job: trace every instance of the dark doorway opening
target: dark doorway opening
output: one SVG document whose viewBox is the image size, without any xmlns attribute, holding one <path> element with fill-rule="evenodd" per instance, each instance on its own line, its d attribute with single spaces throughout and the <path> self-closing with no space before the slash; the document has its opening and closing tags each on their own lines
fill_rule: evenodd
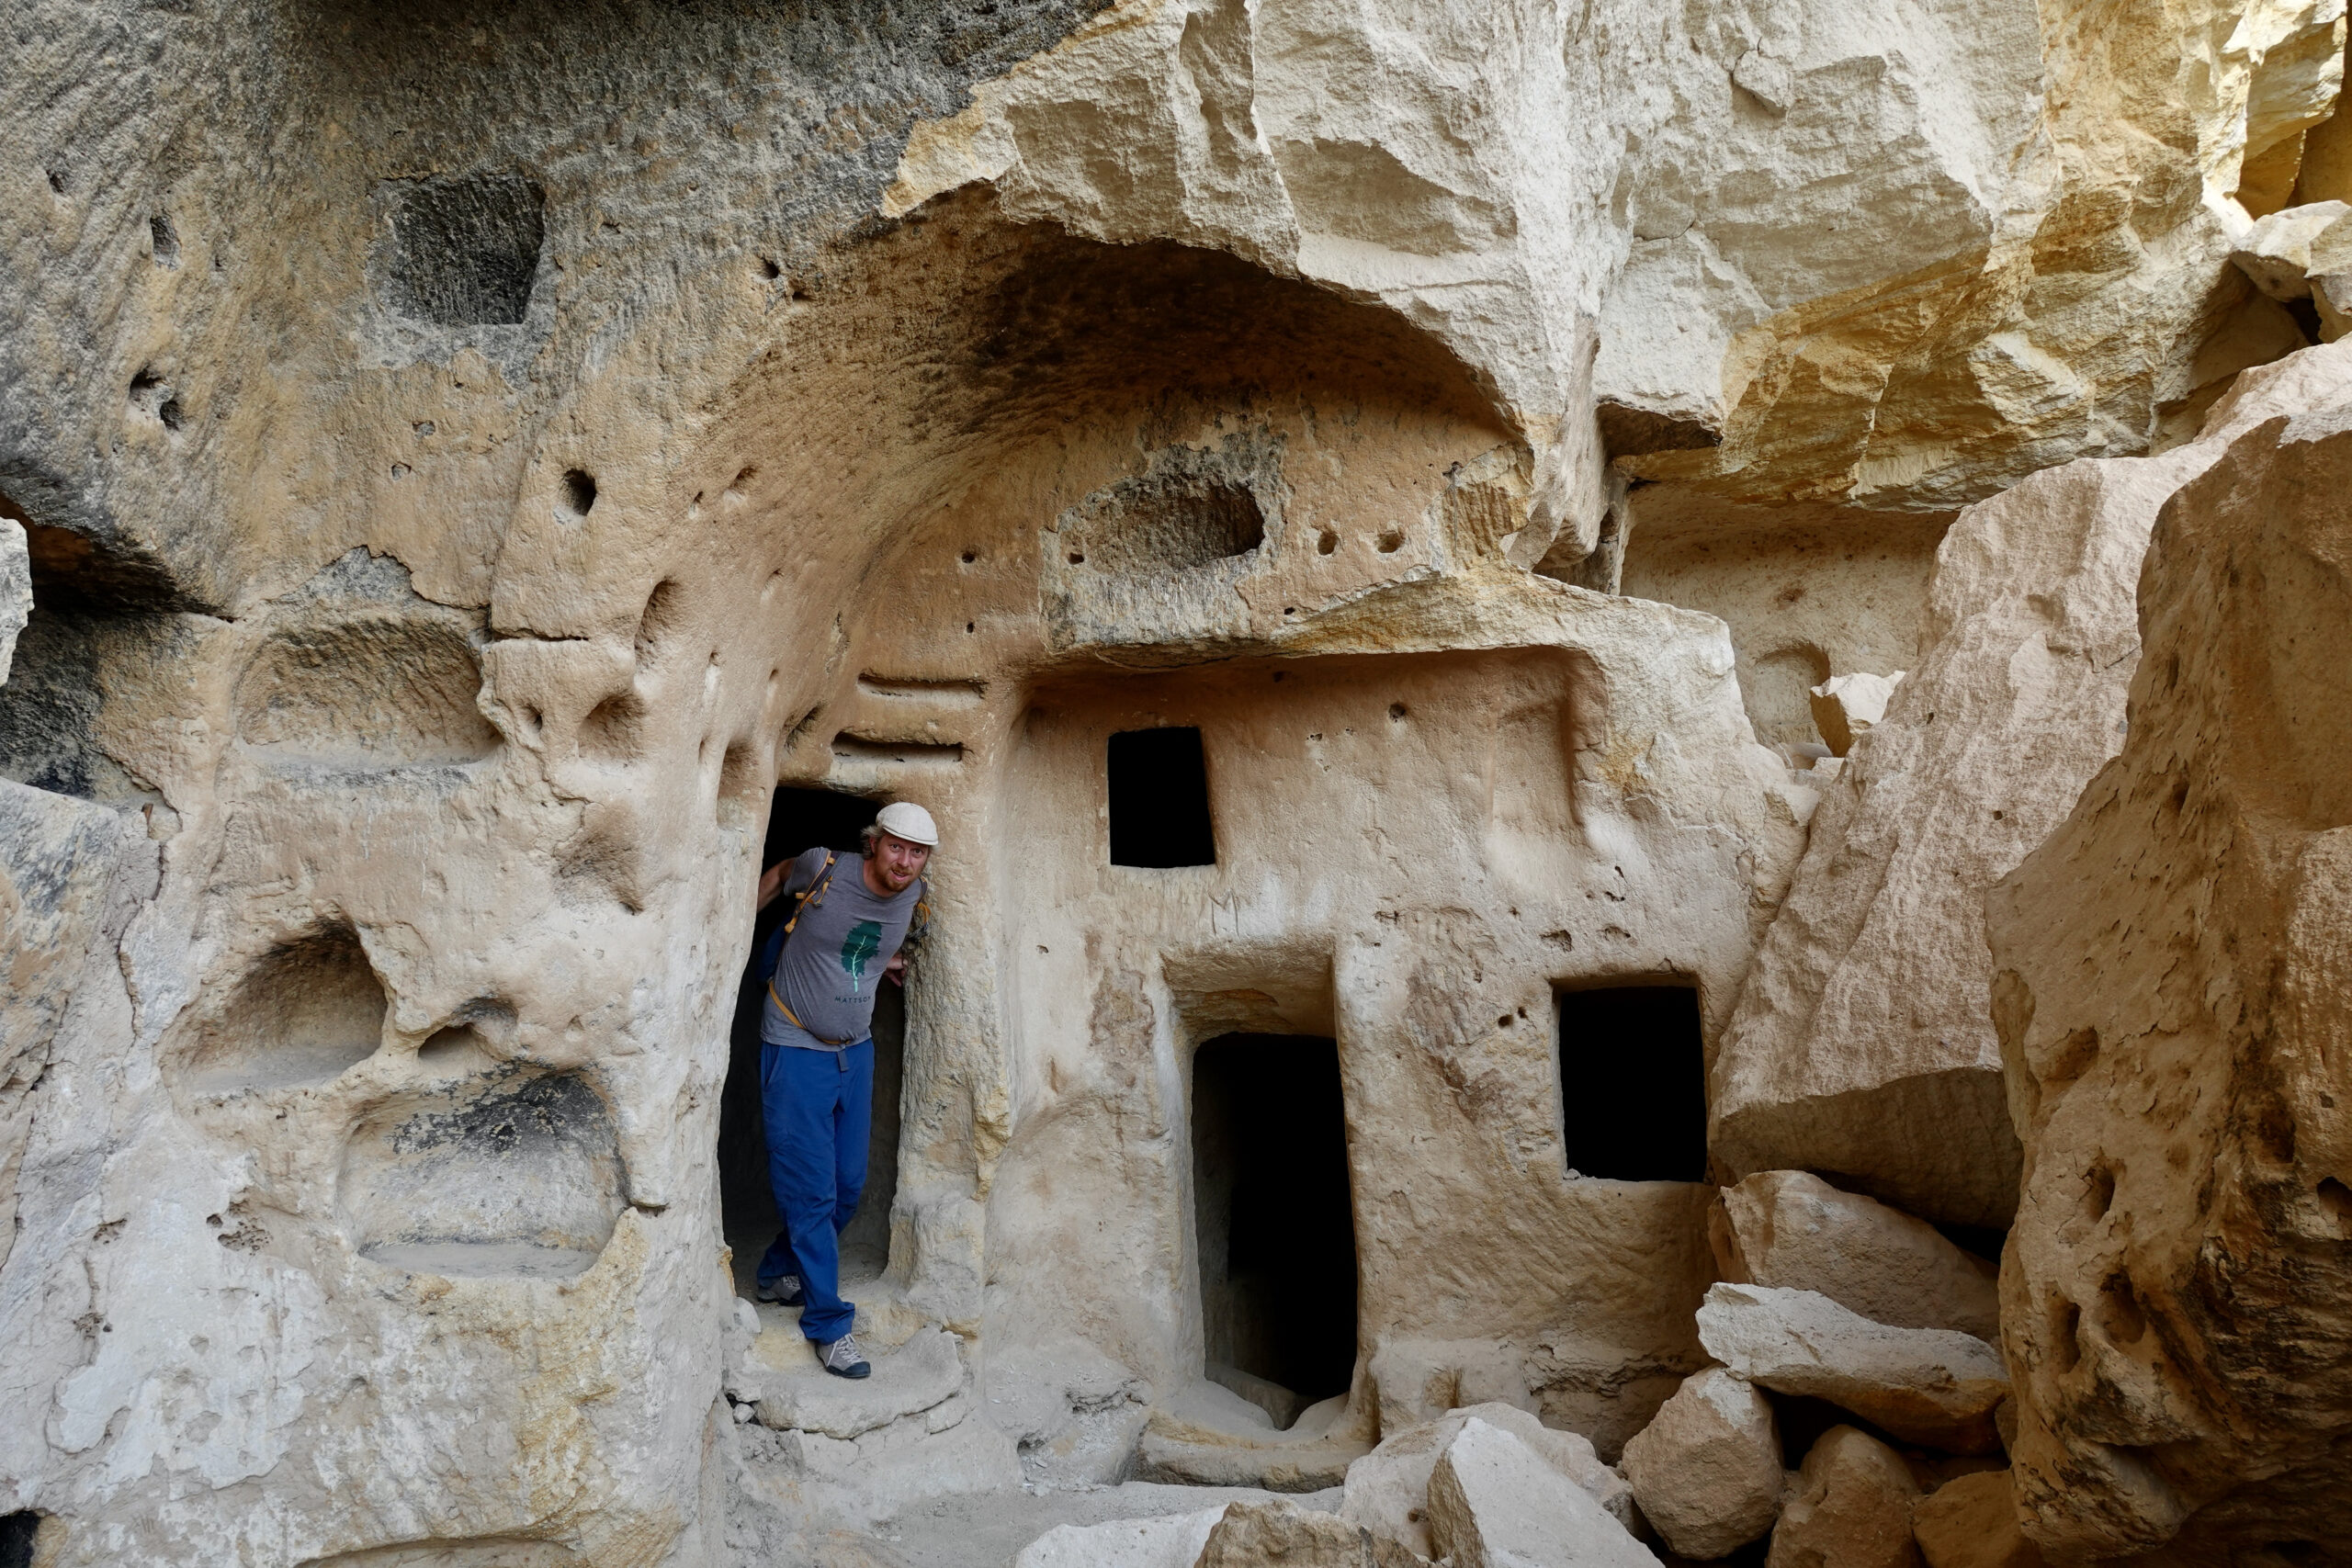
<svg viewBox="0 0 2352 1568">
<path fill-rule="evenodd" d="M 1306 1406 L 1350 1390 L 1357 1352 L 1357 1263 L 1337 1047 L 1330 1038 L 1236 1033 L 1207 1041 L 1193 1055 L 1192 1090 L 1195 1235 L 1200 1269 L 1206 1374 L 1261 1405 L 1285 1428 Z"/>
<path fill-rule="evenodd" d="M 1583 1177 L 1632 1180 L 1702 1181 L 1706 1173 L 1706 1111 L 1703 1050 L 1697 989 L 1689 984 L 1669 982 L 1566 991 L 1558 997 L 1558 1050 L 1566 1165 Z"/>
<path fill-rule="evenodd" d="M 1114 733 L 1108 742 L 1110 859 L 1114 865 L 1163 868 L 1216 863 L 1201 732 L 1195 728 L 1163 728 Z"/>
<path fill-rule="evenodd" d="M 790 913 L 794 901 L 781 897 L 758 917 L 741 977 L 731 1032 L 729 1069 L 722 1094 L 718 1151 L 723 1224 L 741 1295 L 752 1296 L 758 1260 L 777 1232 L 779 1223 L 768 1180 L 760 1094 L 761 1021 L 766 981 L 759 963 L 770 934 Z M 867 1179 L 856 1215 L 841 1237 L 843 1280 L 877 1276 L 887 1262 L 889 1211 L 896 1192 L 905 1017 L 903 992 L 896 986 L 878 987 L 874 1019 L 875 1077 Z M 878 802 L 827 790 L 785 787 L 775 790 L 762 857 L 763 868 L 820 844 L 847 856 L 861 852 L 860 833 L 874 818 Z"/>
</svg>

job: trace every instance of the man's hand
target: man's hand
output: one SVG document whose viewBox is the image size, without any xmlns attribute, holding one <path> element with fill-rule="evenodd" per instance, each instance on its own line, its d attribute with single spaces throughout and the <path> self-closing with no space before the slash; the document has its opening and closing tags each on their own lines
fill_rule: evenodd
<svg viewBox="0 0 2352 1568">
<path fill-rule="evenodd" d="M 907 962 L 904 952 L 893 955 L 885 967 L 885 976 L 893 983 L 903 987 Z"/>
</svg>

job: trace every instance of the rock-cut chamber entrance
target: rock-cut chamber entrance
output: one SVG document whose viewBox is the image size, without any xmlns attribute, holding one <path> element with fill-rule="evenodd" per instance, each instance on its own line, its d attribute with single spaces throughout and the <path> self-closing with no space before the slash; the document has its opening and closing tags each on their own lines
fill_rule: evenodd
<svg viewBox="0 0 2352 1568">
<path fill-rule="evenodd" d="M 1326 1036 L 1234 1033 L 1207 1041 L 1193 1055 L 1192 1101 L 1194 1221 L 1201 1287 L 1205 1375 L 1265 1408 L 1279 1427 L 1288 1427 L 1302 1409 L 1350 1389 L 1357 1351 L 1357 1264 L 1337 1044 Z"/>
<path fill-rule="evenodd" d="M 741 1295 L 752 1296 L 758 1260 L 777 1232 L 778 1219 L 768 1179 L 760 1098 L 761 1021 L 766 977 L 759 966 L 769 936 L 791 913 L 793 899 L 781 897 L 759 916 L 742 973 L 731 1032 L 729 1066 L 722 1096 L 718 1151 L 723 1226 Z M 889 1220 L 897 1177 L 905 1027 L 904 992 L 888 984 L 878 987 L 874 1018 L 875 1078 L 866 1180 L 857 1212 L 841 1238 L 843 1281 L 878 1277 L 888 1260 Z M 762 856 L 762 868 L 819 845 L 847 856 L 861 852 L 860 834 L 873 820 L 881 802 L 828 790 L 784 787 L 775 790 Z"/>
</svg>

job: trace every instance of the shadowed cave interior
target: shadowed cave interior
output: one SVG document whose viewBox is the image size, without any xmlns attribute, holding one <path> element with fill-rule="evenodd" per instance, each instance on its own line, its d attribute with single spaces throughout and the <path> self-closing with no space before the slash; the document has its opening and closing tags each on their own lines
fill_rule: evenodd
<svg viewBox="0 0 2352 1568">
<path fill-rule="evenodd" d="M 1703 1181 L 1707 1174 L 1705 1073 L 1698 991 L 1691 985 L 1662 982 L 1563 991 L 1558 998 L 1558 1037 L 1564 1153 L 1568 1170 L 1582 1177 L 1624 1180 Z"/>
<path fill-rule="evenodd" d="M 741 1294 L 752 1296 L 757 1263 L 779 1227 L 768 1179 L 760 1100 L 761 1019 L 766 979 L 759 966 L 770 933 L 791 914 L 795 900 L 782 896 L 759 914 L 743 969 L 730 1036 L 729 1068 L 722 1098 L 718 1153 L 723 1224 Z M 867 1181 L 856 1214 L 841 1237 L 843 1280 L 878 1277 L 888 1261 L 890 1209 L 896 1191 L 906 1009 L 902 988 L 887 984 L 878 989 L 873 1023 L 875 1077 Z M 860 836 L 883 802 L 829 790 L 781 787 L 775 792 L 762 857 L 763 868 L 819 844 L 848 856 L 860 852 Z"/>
<path fill-rule="evenodd" d="M 1206 1376 L 1263 1407 L 1278 1427 L 1287 1427 L 1309 1405 L 1348 1391 L 1357 1353 L 1357 1261 L 1349 1179 L 1343 1104 L 1335 1040 L 1320 1036 L 1230 1033 L 1202 1043 L 1193 1057 L 1191 1117 L 1193 1149 L 1195 1229 L 1200 1271 Z"/>
</svg>

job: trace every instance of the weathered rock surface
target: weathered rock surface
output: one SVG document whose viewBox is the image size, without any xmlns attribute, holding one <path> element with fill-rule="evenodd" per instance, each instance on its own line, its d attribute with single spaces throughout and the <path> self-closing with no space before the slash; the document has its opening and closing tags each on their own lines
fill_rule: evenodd
<svg viewBox="0 0 2352 1568">
<path fill-rule="evenodd" d="M 1296 1568 L 1418 1568 L 1427 1561 L 1396 1540 L 1329 1513 L 1307 1510 L 1287 1502 L 1231 1504 L 1209 1531 L 1194 1568 L 1270 1568 L 1273 1565 L 1293 1565 Z"/>
<path fill-rule="evenodd" d="M 2352 598 L 2352 527 L 2342 502 L 2352 479 L 2352 389 L 2333 379 L 2309 386 L 2299 411 L 2245 432 L 2164 511 L 2140 589 L 2143 659 L 2131 691 L 2129 738 L 2064 823 L 1986 901 L 1996 973 L 1991 993 L 2026 1158 L 2023 1191 L 2002 1275 L 2005 1342 L 2018 1380 L 2012 1476 L 2029 1534 L 2055 1560 L 2163 1550 L 2168 1561 L 2219 1563 L 2237 1551 L 2333 1561 L 2352 1552 L 2352 873 L 2344 828 L 2352 821 L 2352 686 L 2339 651 Z"/>
<path fill-rule="evenodd" d="M 13 895 L 0 1150 L 17 1205 L 0 1236 L 0 1503 L 61 1568 L 136 1562 L 338 1568 L 436 1558 L 681 1568 L 759 1557 L 769 1524 L 855 1556 L 832 1537 L 920 1499 L 1032 1483 L 1111 1475 L 1215 1359 L 1329 1413 L 1317 1433 L 1152 1431 L 1156 1463 L 1306 1485 L 1371 1445 L 1390 1402 L 1426 1416 L 1492 1393 L 1616 1449 L 1699 1366 L 1708 1183 L 1571 1179 L 1555 1019 L 1563 987 L 1672 977 L 1696 994 L 1686 1065 L 1714 1050 L 1820 797 L 1758 739 L 1805 742 L 1808 686 L 1908 663 L 1926 543 L 1950 511 L 2045 463 L 2170 440 L 2234 372 L 2301 337 L 2224 259 L 2336 84 L 2340 18 L 2324 0 L 1836 4 L 1245 0 L 846 0 L 817 6 L 177 6 L 20 0 L 0 49 L 0 515 L 25 525 L 34 603 L 0 694 L 0 777 L 40 795 L 0 838 Z M 777 835 L 824 836 L 778 787 L 922 803 L 942 821 L 933 938 L 894 1000 L 854 1289 L 864 1335 L 908 1358 L 909 1382 L 856 1394 L 736 1382 L 726 1345 L 770 1225 L 760 1187 L 757 1033 L 732 1013 L 756 928 L 747 891 Z M 1295 1376 L 1235 1330 L 1217 1216 L 1198 1201 L 1193 1065 L 1229 1032 L 1324 1041 L 1344 1132 L 1322 1166 L 1352 1232 L 1318 1351 Z M 1630 522 L 1669 496 L 1804 520 L 1820 585 L 1872 576 L 1888 596 L 1827 663 L 1737 649 L 1712 615 L 1616 594 Z M 1186 865 L 1113 864 L 1112 736 L 1197 728 L 1212 849 Z M 991 1358 L 1087 1352 L 1000 1428 L 937 1356 L 943 1333 Z M 1836 1093 L 1878 1083 L 1820 1029 Z M 1883 1106 L 1839 1132 L 1871 1164 Z M 1793 583 L 1734 596 L 1768 620 Z"/>
<path fill-rule="evenodd" d="M 1626 1448 L 1621 1465 L 1643 1515 L 1679 1556 L 1702 1561 L 1723 1557 L 1765 1534 L 1781 1510 L 1785 1480 L 1777 1427 L 1770 1404 L 1753 1384 L 1718 1366 L 1692 1375 Z"/>
<path fill-rule="evenodd" d="M 2132 601 L 2150 529 L 2165 502 L 2216 461 L 2237 434 L 2329 397 L 2352 371 L 2345 352 L 2330 345 L 2248 374 L 2213 411 L 2198 440 L 2155 457 L 2078 462 L 2035 477 L 1962 513 L 1939 549 L 1929 649 L 1842 775 L 1826 788 L 1804 862 L 1746 981 L 1713 1069 L 1713 1151 L 1736 1172 L 1791 1168 L 1829 1172 L 1916 1215 L 1976 1224 L 2002 1225 L 2016 1204 L 2018 1156 L 2001 1088 L 1999 1046 L 1984 1004 L 1992 965 L 1982 937 L 1982 895 L 2053 829 L 2123 737 L 2123 698 L 2138 647 Z"/>
<path fill-rule="evenodd" d="M 1403 1543 L 1425 1557 L 1437 1555 L 1425 1521 L 1430 1478 L 1440 1454 L 1469 1420 L 1477 1419 L 1516 1437 L 1558 1472 L 1588 1494 L 1630 1531 L 1637 1526 L 1634 1491 L 1623 1475 L 1600 1461 L 1589 1441 L 1578 1434 L 1544 1427 L 1532 1415 L 1513 1406 L 1489 1403 L 1457 1410 L 1438 1420 L 1395 1432 L 1348 1467 L 1340 1516 Z"/>
<path fill-rule="evenodd" d="M 30 564 L 24 528 L 14 519 L 0 515 L 0 684 L 6 680 L 17 640 L 27 623 L 32 607 Z"/>
<path fill-rule="evenodd" d="M 1951 1480 L 1913 1506 L 1913 1534 L 1928 1568 L 2044 1568 L 2045 1561 L 2036 1544 L 2023 1534 L 2008 1472 L 1996 1471 Z"/>
<path fill-rule="evenodd" d="M 1708 1351 L 1741 1378 L 1776 1392 L 1826 1399 L 1905 1441 L 1959 1453 L 1990 1452 L 1999 1445 L 1993 1413 L 2010 1390 L 2000 1352 L 1983 1341 L 1957 1331 L 1895 1327 L 1869 1321 L 1818 1292 L 1727 1284 L 1713 1286 L 1699 1314 L 1701 1338 Z"/>
<path fill-rule="evenodd" d="M 1654 1568 L 1658 1560 L 1581 1487 L 1561 1475 L 1517 1438 L 1480 1419 L 1471 1419 L 1446 1443 L 1430 1475 L 1428 1510 L 1430 1540 L 1456 1568 L 1521 1568 L 1524 1565 L 1591 1565 L 1595 1568 Z"/>
<path fill-rule="evenodd" d="M 1905 672 L 1898 671 L 1888 676 L 1864 671 L 1840 675 L 1809 690 L 1810 706 L 1816 725 L 1833 757 L 1848 757 L 1857 740 L 1883 719 L 1888 704 Z"/>
<path fill-rule="evenodd" d="M 1994 1343 L 1999 1338 L 1998 1301 L 1995 1269 L 1950 1242 L 1931 1225 L 1860 1194 L 1844 1192 L 1805 1171 L 1770 1171 L 1756 1173 L 1722 1191 L 1719 1206 L 1711 1216 L 1711 1235 L 1722 1278 L 1730 1282 L 1819 1292 L 1863 1317 L 1894 1326 L 1951 1329 Z"/>
<path fill-rule="evenodd" d="M 763 1336 L 763 1341 L 783 1347 L 784 1366 L 763 1365 L 755 1357 L 729 1371 L 729 1396 L 755 1407 L 760 1424 L 774 1429 L 797 1428 L 843 1439 L 854 1438 L 910 1416 L 933 1411 L 958 1394 L 965 1385 L 966 1374 L 957 1337 L 941 1329 L 922 1331 L 900 1348 L 872 1354 L 872 1376 L 864 1380 L 844 1380 L 825 1372 L 799 1336 Z"/>
<path fill-rule="evenodd" d="M 1882 1442 L 1852 1427 L 1837 1427 L 1823 1434 L 1805 1456 L 1793 1492 L 1773 1530 L 1766 1568 L 1920 1568 L 1923 1560 L 1913 1532 L 1913 1512 L 1920 1489 L 1900 1455 Z"/>
<path fill-rule="evenodd" d="M 1150 1518 L 1117 1520 L 1093 1526 L 1064 1525 L 1047 1532 L 1023 1549 L 1015 1560 L 1015 1568 L 1192 1568 L 1230 1505 L 1222 1504 L 1193 1512 Z"/>
</svg>

